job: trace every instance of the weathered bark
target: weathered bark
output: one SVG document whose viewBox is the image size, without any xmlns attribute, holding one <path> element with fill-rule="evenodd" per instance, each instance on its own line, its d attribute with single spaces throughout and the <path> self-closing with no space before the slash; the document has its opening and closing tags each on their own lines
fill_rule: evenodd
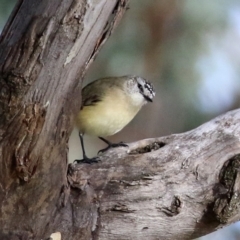
<svg viewBox="0 0 240 240">
<path fill-rule="evenodd" d="M 107 39 L 125 11 L 129 0 L 100 0 L 96 1 L 78 0 L 20 0 L 15 8 L 1 36 L 0 43 L 0 210 L 0 239 L 44 239 L 57 230 L 62 232 L 64 239 L 78 239 L 79 229 L 66 228 L 63 221 L 57 222 L 59 210 L 64 204 L 64 198 L 67 188 L 67 141 L 73 125 L 73 117 L 80 107 L 82 77 L 98 52 L 100 47 Z M 90 236 L 92 232 L 84 231 Z"/>
<path fill-rule="evenodd" d="M 70 225 L 76 229 L 80 226 L 84 228 L 88 227 L 96 231 L 96 239 L 125 239 L 143 240 L 164 239 L 192 239 L 214 231 L 240 219 L 240 133 L 240 110 L 235 110 L 219 117 L 189 132 L 152 139 L 148 139 L 130 144 L 128 149 L 124 148 L 113 149 L 101 156 L 102 161 L 98 164 L 88 165 L 70 164 L 68 178 L 71 187 L 70 194 L 70 199 L 67 204 L 67 208 L 73 209 L 74 214 L 64 218 Z"/>
</svg>

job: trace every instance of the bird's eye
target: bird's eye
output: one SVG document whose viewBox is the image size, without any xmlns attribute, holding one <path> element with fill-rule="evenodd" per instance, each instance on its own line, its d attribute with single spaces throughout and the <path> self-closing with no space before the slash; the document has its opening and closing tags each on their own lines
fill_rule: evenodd
<svg viewBox="0 0 240 240">
<path fill-rule="evenodd" d="M 143 91 L 143 86 L 140 84 L 138 84 L 138 88 L 139 88 L 142 93 Z"/>
</svg>

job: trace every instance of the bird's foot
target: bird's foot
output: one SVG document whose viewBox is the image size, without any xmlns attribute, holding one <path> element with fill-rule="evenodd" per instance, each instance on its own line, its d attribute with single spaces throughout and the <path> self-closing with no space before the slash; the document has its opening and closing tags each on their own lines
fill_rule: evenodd
<svg viewBox="0 0 240 240">
<path fill-rule="evenodd" d="M 110 149 L 110 148 L 123 147 L 128 147 L 128 145 L 126 143 L 122 142 L 118 143 L 109 143 L 109 145 L 105 148 L 98 151 L 98 154 L 103 153 Z"/>
<path fill-rule="evenodd" d="M 92 158 L 88 158 L 86 157 L 82 159 L 78 159 L 74 160 L 74 164 L 76 162 L 78 164 L 86 163 L 89 164 L 97 163 L 101 161 L 100 158 L 96 157 Z"/>
</svg>

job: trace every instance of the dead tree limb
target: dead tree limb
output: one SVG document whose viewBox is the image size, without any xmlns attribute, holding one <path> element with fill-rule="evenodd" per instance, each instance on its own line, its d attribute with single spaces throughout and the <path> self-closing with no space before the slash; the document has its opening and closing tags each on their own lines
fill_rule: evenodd
<svg viewBox="0 0 240 240">
<path fill-rule="evenodd" d="M 75 228 L 81 226 L 81 219 L 85 219 L 84 223 L 94 231 L 96 229 L 97 239 L 151 240 L 158 239 L 192 239 L 205 235 L 240 219 L 239 203 L 240 198 L 240 111 L 239 109 L 216 118 L 209 122 L 189 132 L 152 139 L 148 139 L 129 144 L 129 149 L 120 148 L 109 151 L 102 156 L 102 162 L 92 165 L 78 164 L 69 166 L 68 179 L 71 187 L 70 198 L 67 205 L 70 209 L 74 204 L 74 219 L 69 219 Z"/>
</svg>

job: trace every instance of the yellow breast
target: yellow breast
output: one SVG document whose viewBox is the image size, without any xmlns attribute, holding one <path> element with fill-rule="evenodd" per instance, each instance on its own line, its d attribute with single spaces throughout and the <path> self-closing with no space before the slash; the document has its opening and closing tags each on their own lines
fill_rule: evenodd
<svg viewBox="0 0 240 240">
<path fill-rule="evenodd" d="M 80 132 L 85 133 L 89 135 L 101 136 L 103 137 L 112 135 L 118 132 L 130 122 L 134 117 L 140 109 L 142 105 L 135 105 L 131 103 L 132 99 L 130 97 L 123 93 L 123 91 L 119 89 L 114 89 L 116 90 L 111 90 L 111 94 L 106 94 L 101 101 L 95 104 L 96 105 L 84 106 L 83 108 L 79 113 L 77 117 L 77 126 Z"/>
</svg>

